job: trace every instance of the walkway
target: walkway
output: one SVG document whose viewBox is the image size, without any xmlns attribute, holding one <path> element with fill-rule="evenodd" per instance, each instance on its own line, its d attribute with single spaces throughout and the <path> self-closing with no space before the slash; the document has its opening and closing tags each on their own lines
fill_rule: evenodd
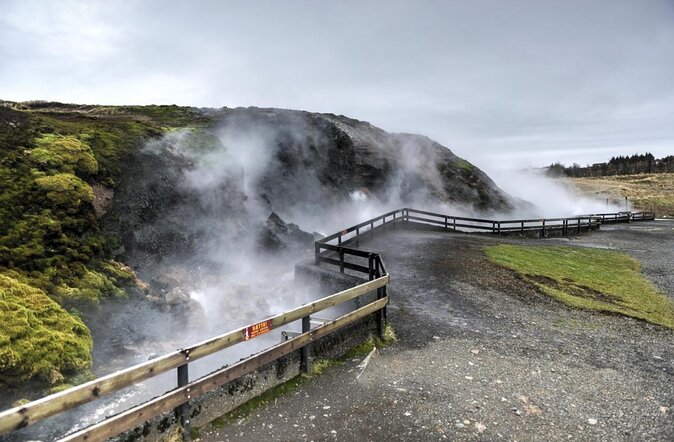
<svg viewBox="0 0 674 442">
<path fill-rule="evenodd" d="M 673 298 L 674 222 L 657 221 L 616 226 L 569 239 L 514 239 L 435 232 L 409 231 L 382 234 L 362 246 L 382 253 L 392 276 L 390 318 L 400 338 L 396 344 L 377 353 L 363 372 L 358 366 L 360 359 L 331 370 L 243 420 L 223 428 L 202 431 L 202 440 L 359 440 L 415 440 L 674 440 L 674 332 L 624 317 L 602 315 L 570 309 L 549 298 L 539 294 L 508 271 L 489 263 L 480 251 L 484 245 L 507 242 L 554 243 L 610 247 L 626 251 L 643 260 L 645 273 Z"/>
</svg>

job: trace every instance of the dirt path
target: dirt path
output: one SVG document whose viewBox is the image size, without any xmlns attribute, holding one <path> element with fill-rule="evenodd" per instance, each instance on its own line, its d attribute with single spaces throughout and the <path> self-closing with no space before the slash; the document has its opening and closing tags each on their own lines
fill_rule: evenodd
<svg viewBox="0 0 674 442">
<path fill-rule="evenodd" d="M 408 231 L 377 236 L 366 248 L 381 251 L 392 277 L 390 318 L 399 336 L 399 342 L 378 352 L 363 371 L 357 359 L 335 368 L 243 420 L 219 429 L 202 429 L 202 440 L 453 440 L 674 440 L 674 332 L 628 318 L 573 310 L 531 289 L 511 272 L 490 264 L 481 252 L 483 246 L 500 242 L 560 243 L 624 249 L 644 261 L 644 273 L 669 295 L 674 296 L 673 272 L 665 272 L 674 263 L 674 223 L 653 223 L 612 228 L 571 239 L 537 240 L 515 240 L 431 232 Z"/>
</svg>

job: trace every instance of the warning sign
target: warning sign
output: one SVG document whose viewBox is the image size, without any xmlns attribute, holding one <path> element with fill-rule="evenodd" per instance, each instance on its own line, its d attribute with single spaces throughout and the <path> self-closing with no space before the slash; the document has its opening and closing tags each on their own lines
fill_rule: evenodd
<svg viewBox="0 0 674 442">
<path fill-rule="evenodd" d="M 272 320 L 267 320 L 262 322 L 252 325 L 244 329 L 243 333 L 244 335 L 244 340 L 248 340 L 256 337 L 271 331 L 272 327 Z"/>
</svg>

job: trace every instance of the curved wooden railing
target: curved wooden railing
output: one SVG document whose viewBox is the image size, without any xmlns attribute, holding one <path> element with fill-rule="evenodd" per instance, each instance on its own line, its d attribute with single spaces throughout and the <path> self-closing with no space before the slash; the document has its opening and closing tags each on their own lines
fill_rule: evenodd
<svg viewBox="0 0 674 442">
<path fill-rule="evenodd" d="M 435 226 L 450 231 L 502 234 L 538 232 L 543 236 L 555 230 L 564 235 L 595 229 L 604 223 L 653 220 L 653 212 L 623 212 L 585 215 L 567 218 L 496 220 L 454 216 L 402 207 L 335 233 L 315 242 L 315 265 L 323 263 L 338 266 L 341 273 L 347 269 L 368 275 L 368 282 L 258 322 L 209 339 L 195 345 L 169 353 L 148 361 L 12 409 L 0 412 L 0 435 L 15 431 L 57 414 L 77 407 L 171 370 L 177 370 L 178 387 L 160 396 L 61 439 L 65 441 L 101 440 L 123 432 L 167 411 L 176 409 L 184 427 L 189 428 L 189 400 L 301 348 L 302 370 L 310 370 L 310 343 L 368 315 L 375 314 L 379 334 L 383 333 L 388 298 L 387 287 L 389 276 L 380 255 L 356 248 L 364 235 L 373 236 L 378 229 L 396 228 L 402 224 L 415 224 Z M 298 320 L 302 320 L 302 333 L 230 366 L 226 366 L 190 383 L 188 373 L 189 363 Z M 310 315 L 374 291 L 378 292 L 376 300 L 332 321 L 311 329 Z"/>
<path fill-rule="evenodd" d="M 149 401 L 61 439 L 67 441 L 102 440 L 120 433 L 167 411 L 189 404 L 189 400 L 239 377 L 298 349 L 303 349 L 302 359 L 305 371 L 310 371 L 309 344 L 322 337 L 371 314 L 379 312 L 377 319 L 379 332 L 383 334 L 383 323 L 388 297 L 385 289 L 390 277 L 381 271 L 383 265 L 378 255 L 373 258 L 373 270 L 367 269 L 367 273 L 373 276 L 371 280 L 355 287 L 326 297 L 251 325 L 237 329 L 186 348 L 175 351 L 145 362 L 29 403 L 0 413 L 0 435 L 15 431 L 51 416 L 74 408 L 173 369 L 177 370 L 178 388 Z M 298 320 L 302 320 L 303 332 L 299 335 L 230 366 L 225 367 L 193 382 L 188 382 L 188 367 L 189 363 Z M 311 329 L 310 315 L 362 296 L 373 291 L 377 292 L 377 299 L 345 315 Z M 189 426 L 189 410 L 183 407 L 179 411 L 185 427 Z"/>
</svg>

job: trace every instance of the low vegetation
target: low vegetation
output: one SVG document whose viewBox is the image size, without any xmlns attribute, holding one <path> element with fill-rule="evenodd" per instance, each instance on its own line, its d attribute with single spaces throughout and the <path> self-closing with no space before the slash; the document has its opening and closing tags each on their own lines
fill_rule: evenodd
<svg viewBox="0 0 674 442">
<path fill-rule="evenodd" d="M 92 336 L 80 318 L 97 308 L 102 299 L 126 296 L 125 290 L 138 283 L 132 270 L 113 260 L 111 251 L 118 247 L 118 240 L 103 236 L 93 206 L 95 185 L 114 191 L 125 159 L 131 151 L 144 145 L 146 141 L 178 126 L 206 124 L 207 120 L 193 109 L 174 106 L 120 107 L 81 106 L 42 102 L 28 103 L 1 102 L 0 107 L 0 389 L 29 380 L 42 382 L 49 386 L 62 383 L 75 373 L 85 373 L 91 365 Z"/>
<path fill-rule="evenodd" d="M 68 313 L 42 291 L 9 277 L 0 275 L 0 380 L 11 385 L 32 379 L 43 381 L 51 385 L 61 383 L 67 376 L 91 368 L 90 352 L 92 348 L 92 339 L 88 329 L 79 318 Z"/>
<path fill-rule="evenodd" d="M 504 244 L 485 248 L 490 259 L 499 264 L 517 272 L 526 280 L 538 287 L 541 291 L 570 306 L 585 309 L 620 314 L 674 329 L 674 304 L 641 275 L 639 262 L 623 253 L 599 249 L 555 246 L 524 246 Z"/>
<path fill-rule="evenodd" d="M 674 173 L 660 173 L 656 174 L 622 175 L 618 176 L 591 178 L 574 178 L 568 180 L 569 185 L 583 193 L 594 198 L 606 199 L 623 204 L 626 197 L 632 209 L 647 211 L 654 211 L 658 217 L 674 217 Z"/>
<path fill-rule="evenodd" d="M 545 168 L 546 172 L 549 176 L 556 177 L 566 176 L 569 177 L 601 177 L 619 175 L 627 175 L 649 173 L 674 173 L 674 156 L 672 155 L 657 159 L 650 153 L 644 154 L 635 154 L 631 156 L 621 156 L 613 157 L 607 162 L 597 163 L 583 167 L 577 164 L 567 167 L 560 163 L 555 163 Z"/>
</svg>

